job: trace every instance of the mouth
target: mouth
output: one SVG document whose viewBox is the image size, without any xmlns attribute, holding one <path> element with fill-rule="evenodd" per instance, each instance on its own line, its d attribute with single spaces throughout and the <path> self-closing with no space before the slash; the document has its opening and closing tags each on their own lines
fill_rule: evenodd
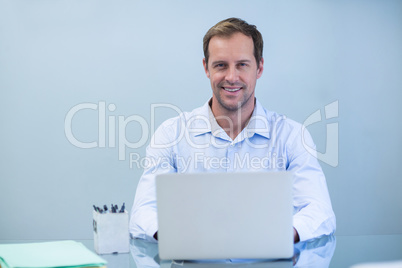
<svg viewBox="0 0 402 268">
<path fill-rule="evenodd" d="M 222 87 L 223 90 L 230 92 L 235 92 L 239 91 L 242 87 Z"/>
</svg>

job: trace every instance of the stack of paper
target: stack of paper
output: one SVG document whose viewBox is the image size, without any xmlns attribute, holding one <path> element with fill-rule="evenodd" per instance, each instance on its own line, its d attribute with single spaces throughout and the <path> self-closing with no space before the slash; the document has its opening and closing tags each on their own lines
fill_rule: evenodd
<svg viewBox="0 0 402 268">
<path fill-rule="evenodd" d="M 22 244 L 4 244 L 0 245 L 0 268 L 11 268 L 15 267 L 22 268 L 40 268 L 61 267 L 65 268 L 72 267 L 105 267 L 106 261 L 101 258 L 97 255 L 89 250 L 81 243 L 73 241 L 59 241 L 55 242 L 30 243 Z"/>
</svg>

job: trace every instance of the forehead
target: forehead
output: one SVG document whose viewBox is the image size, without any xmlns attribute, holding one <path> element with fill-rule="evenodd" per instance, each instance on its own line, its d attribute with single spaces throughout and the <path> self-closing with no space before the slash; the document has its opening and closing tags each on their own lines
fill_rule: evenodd
<svg viewBox="0 0 402 268">
<path fill-rule="evenodd" d="M 215 60 L 219 59 L 222 60 L 229 60 L 234 59 L 238 60 L 239 57 L 245 60 L 250 60 L 254 58 L 254 46 L 252 38 L 241 33 L 236 33 L 228 37 L 215 36 L 211 38 L 208 49 L 209 51 L 209 55 L 210 59 Z"/>
</svg>

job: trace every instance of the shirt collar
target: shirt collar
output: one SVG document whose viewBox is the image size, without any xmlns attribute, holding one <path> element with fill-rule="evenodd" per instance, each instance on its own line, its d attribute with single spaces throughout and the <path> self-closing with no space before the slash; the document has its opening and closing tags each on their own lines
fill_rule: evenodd
<svg viewBox="0 0 402 268">
<path fill-rule="evenodd" d="M 225 131 L 221 128 L 217 122 L 215 117 L 213 113 L 211 108 L 212 98 L 206 103 L 208 104 L 208 108 L 209 120 L 211 128 L 211 131 L 212 135 L 223 139 L 230 140 L 230 138 Z"/>
<path fill-rule="evenodd" d="M 249 122 L 245 128 L 247 135 L 248 133 L 248 137 L 252 137 L 255 134 L 257 134 L 264 137 L 268 139 L 270 139 L 270 124 L 265 110 L 258 100 L 256 100 L 256 102 L 254 110 Z"/>
<path fill-rule="evenodd" d="M 257 99 L 254 110 L 248 124 L 242 132 L 244 136 L 245 135 L 250 138 L 255 134 L 262 136 L 270 140 L 270 125 L 265 110 Z M 215 118 L 212 112 L 210 105 L 212 98 L 202 106 L 200 111 L 200 115 L 209 119 L 209 124 L 204 128 L 200 131 L 197 132 L 196 136 L 201 135 L 206 133 L 210 133 L 215 136 L 225 139 L 230 139 L 224 130 L 220 127 Z"/>
</svg>

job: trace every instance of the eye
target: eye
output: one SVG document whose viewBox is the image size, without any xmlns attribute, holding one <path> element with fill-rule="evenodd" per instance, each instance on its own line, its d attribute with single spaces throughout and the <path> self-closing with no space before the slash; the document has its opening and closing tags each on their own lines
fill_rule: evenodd
<svg viewBox="0 0 402 268">
<path fill-rule="evenodd" d="M 227 68 L 227 64 L 223 62 L 224 63 L 220 62 L 222 63 L 215 63 L 213 66 L 213 68 L 219 71 L 221 70 L 225 70 Z"/>
</svg>

